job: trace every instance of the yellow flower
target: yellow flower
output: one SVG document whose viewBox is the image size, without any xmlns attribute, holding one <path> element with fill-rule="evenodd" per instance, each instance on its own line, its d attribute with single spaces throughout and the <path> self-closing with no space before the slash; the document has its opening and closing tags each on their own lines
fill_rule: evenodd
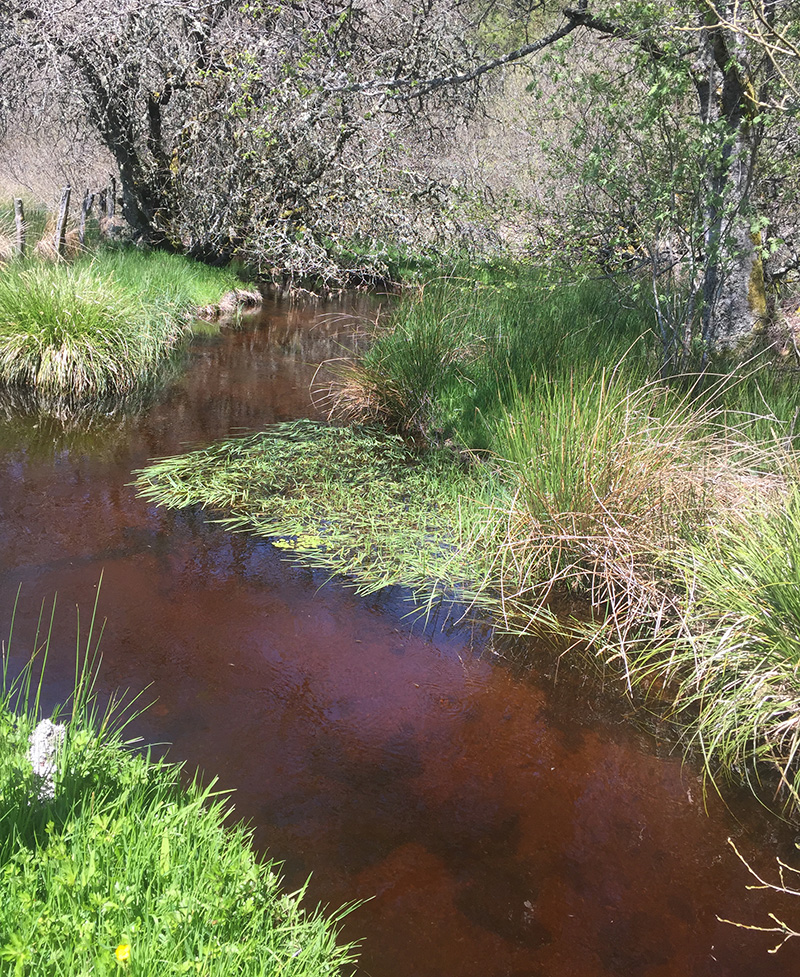
<svg viewBox="0 0 800 977">
<path fill-rule="evenodd" d="M 116 958 L 119 963 L 125 963 L 129 962 L 131 953 L 131 948 L 129 944 L 125 943 L 121 943 L 116 947 L 115 954 Z"/>
</svg>

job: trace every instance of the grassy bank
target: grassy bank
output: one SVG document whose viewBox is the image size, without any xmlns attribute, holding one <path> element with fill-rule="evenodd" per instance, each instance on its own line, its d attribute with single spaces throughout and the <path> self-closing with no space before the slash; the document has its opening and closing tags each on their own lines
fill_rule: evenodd
<svg viewBox="0 0 800 977">
<path fill-rule="evenodd" d="M 13 262 L 0 270 L 0 382 L 9 388 L 35 392 L 43 398 L 69 404 L 125 395 L 153 378 L 160 366 L 182 342 L 190 329 L 193 308 L 215 302 L 238 283 L 235 275 L 173 255 L 116 249 L 85 255 L 73 263 Z"/>
<path fill-rule="evenodd" d="M 285 894 L 274 864 L 257 860 L 246 828 L 223 826 L 231 805 L 225 797 L 196 781 L 182 788 L 179 768 L 125 748 L 122 721 L 97 711 L 91 692 L 93 669 L 81 669 L 77 694 L 69 709 L 37 724 L 37 696 L 28 679 L 10 689 L 6 681 L 0 706 L 0 866 L 4 895 L 0 905 L 0 970 L 21 977 L 55 977 L 130 973 L 144 977 L 192 974 L 315 977 L 348 973 L 353 949 L 336 943 L 339 915 L 300 909 L 301 893 Z"/>
<path fill-rule="evenodd" d="M 754 362 L 737 375 L 669 386 L 658 381 L 659 352 L 647 309 L 622 308 L 604 282 L 556 290 L 533 274 L 501 272 L 475 279 L 431 283 L 417 299 L 405 302 L 362 358 L 342 371 L 335 398 L 339 415 L 354 424 L 377 423 L 416 445 L 388 469 L 373 465 L 387 436 L 365 430 L 362 461 L 352 467 L 322 451 L 324 432 L 286 438 L 286 429 L 163 462 L 140 475 L 140 486 L 151 498 L 168 505 L 204 504 L 226 515 L 229 525 L 273 537 L 302 561 L 350 576 L 364 590 L 391 582 L 409 584 L 419 596 L 445 595 L 476 602 L 512 634 L 549 628 L 624 676 L 629 688 L 654 689 L 686 742 L 700 747 L 712 776 L 758 779 L 766 774 L 790 807 L 800 807 L 800 646 L 795 605 L 800 592 L 794 538 L 800 507 L 795 447 L 797 395 L 790 379 Z M 576 595 L 584 609 L 577 620 L 553 612 Z"/>
</svg>

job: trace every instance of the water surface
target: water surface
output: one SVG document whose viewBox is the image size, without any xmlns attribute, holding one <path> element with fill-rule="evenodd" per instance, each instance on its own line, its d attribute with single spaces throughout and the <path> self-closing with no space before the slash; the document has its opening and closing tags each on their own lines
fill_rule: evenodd
<svg viewBox="0 0 800 977">
<path fill-rule="evenodd" d="M 72 681 L 77 606 L 84 628 L 101 572 L 102 689 L 143 689 L 156 701 L 133 730 L 153 742 L 170 742 L 170 756 L 219 777 L 221 786 L 234 789 L 237 812 L 254 823 L 256 843 L 284 862 L 288 886 L 300 886 L 311 873 L 309 899 L 335 905 L 369 898 L 347 921 L 346 936 L 363 940 L 362 977 L 767 977 L 800 972 L 800 948 L 790 944 L 775 957 L 766 952 L 776 939 L 724 925 L 717 916 L 764 923 L 770 910 L 800 923 L 800 906 L 745 888 L 749 876 L 725 843 L 730 835 L 761 870 L 770 873 L 776 854 L 796 862 L 793 831 L 767 816 L 747 796 L 704 797 L 697 771 L 674 755 L 655 723 L 642 725 L 614 690 L 545 649 L 531 649 L 532 670 L 511 667 L 479 630 L 409 622 L 396 592 L 362 601 L 340 586 L 290 564 L 266 542 L 224 532 L 199 511 L 165 512 L 135 497 L 130 474 L 151 458 L 298 416 L 320 416 L 307 392 L 318 361 L 339 355 L 351 325 L 348 305 L 299 308 L 274 303 L 246 329 L 196 342 L 184 373 L 140 416 L 105 419 L 66 434 L 57 423 L 12 417 L 0 426 L 0 621 L 8 622 L 21 584 L 13 650 L 19 656 L 31 646 L 41 604 L 57 594 L 56 627 L 46 693 L 51 702 L 65 695 Z"/>
</svg>

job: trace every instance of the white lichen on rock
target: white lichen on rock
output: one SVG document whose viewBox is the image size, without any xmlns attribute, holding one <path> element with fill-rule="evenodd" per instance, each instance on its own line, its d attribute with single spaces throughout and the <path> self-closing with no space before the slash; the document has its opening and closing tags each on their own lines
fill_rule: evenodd
<svg viewBox="0 0 800 977">
<path fill-rule="evenodd" d="M 55 777 L 58 750 L 62 743 L 65 735 L 65 726 L 61 724 L 54 724 L 50 719 L 44 719 L 38 724 L 29 738 L 28 760 L 31 764 L 38 788 L 38 799 L 43 802 L 54 799 L 55 794 Z"/>
</svg>

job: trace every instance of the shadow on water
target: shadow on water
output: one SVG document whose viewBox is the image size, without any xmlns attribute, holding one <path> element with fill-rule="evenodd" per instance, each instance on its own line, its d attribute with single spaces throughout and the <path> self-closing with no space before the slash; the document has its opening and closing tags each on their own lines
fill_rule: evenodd
<svg viewBox="0 0 800 977">
<path fill-rule="evenodd" d="M 800 907 L 746 888 L 747 874 L 725 843 L 729 834 L 761 870 L 768 872 L 776 854 L 792 859 L 795 836 L 745 797 L 704 800 L 698 773 L 672 754 L 655 732 L 633 722 L 619 696 L 564 660 L 554 681 L 554 656 L 541 652 L 538 666 L 528 671 L 506 665 L 482 632 L 410 621 L 396 591 L 364 601 L 318 575 L 292 567 L 267 542 L 225 532 L 194 510 L 172 513 L 145 504 L 130 487 L 131 472 L 156 456 L 277 421 L 316 414 L 307 392 L 318 361 L 338 355 L 351 327 L 343 313 L 372 314 L 366 299 L 361 307 L 294 308 L 275 303 L 245 328 L 194 342 L 186 371 L 142 414 L 117 416 L 70 433 L 32 417 L 9 420 L 0 427 L 0 620 L 9 621 L 18 584 L 23 585 L 14 644 L 17 653 L 30 646 L 40 605 L 59 593 L 47 695 L 62 699 L 72 680 L 76 604 L 87 618 L 101 571 L 100 613 L 107 617 L 101 678 L 106 690 L 150 687 L 156 702 L 133 730 L 151 741 L 171 743 L 170 757 L 219 775 L 221 786 L 234 789 L 237 812 L 254 823 L 256 842 L 284 861 L 288 885 L 298 886 L 313 872 L 309 898 L 329 904 L 371 899 L 348 919 L 346 936 L 365 939 L 360 974 L 372 977 L 701 977 L 767 977 L 799 972 L 800 946 L 769 957 L 770 937 L 724 926 L 716 916 L 764 923 L 770 910 L 800 922 Z"/>
</svg>

